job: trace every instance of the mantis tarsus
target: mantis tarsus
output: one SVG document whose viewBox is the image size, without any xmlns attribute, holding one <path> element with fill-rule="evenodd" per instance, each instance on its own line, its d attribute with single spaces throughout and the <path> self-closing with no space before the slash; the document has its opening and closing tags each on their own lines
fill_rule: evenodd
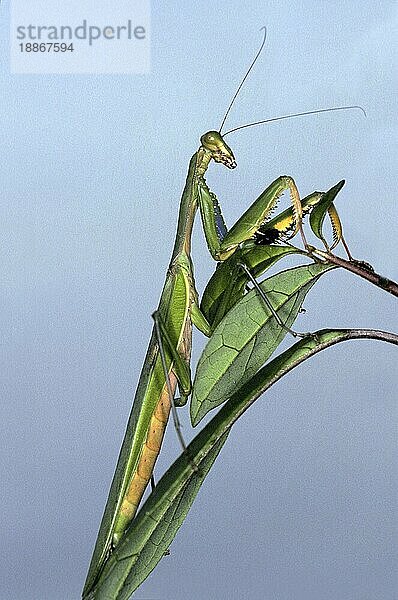
<svg viewBox="0 0 398 600">
<path fill-rule="evenodd" d="M 154 314 L 155 324 L 141 373 L 127 427 L 89 570 L 83 595 L 87 595 L 94 586 L 107 558 L 119 541 L 136 512 L 145 489 L 151 477 L 160 448 L 171 407 L 174 412 L 173 399 L 178 384 L 182 405 L 186 402 L 191 390 L 190 361 L 192 324 L 209 337 L 214 326 L 200 311 L 191 258 L 191 234 L 195 216 L 199 207 L 205 236 L 211 256 L 217 261 L 224 261 L 248 243 L 268 243 L 277 239 L 281 233 L 290 231 L 290 237 L 301 231 L 302 211 L 309 212 L 320 200 L 323 194 L 315 193 L 302 203 L 292 177 L 280 176 L 266 188 L 228 232 L 217 199 L 208 187 L 204 176 L 212 159 L 232 170 L 236 165 L 234 154 L 220 132 L 237 93 L 227 111 L 219 131 L 209 131 L 202 136 L 200 147 L 190 160 L 185 187 L 181 198 L 176 238 L 158 308 Z M 293 208 L 266 224 L 267 219 L 282 193 L 289 190 Z M 353 107 L 336 107 L 281 117 L 286 118 L 330 110 L 340 110 Z M 258 57 L 264 44 L 265 36 L 261 47 L 238 88 L 238 92 Z M 334 226 L 340 225 L 336 212 Z"/>
</svg>

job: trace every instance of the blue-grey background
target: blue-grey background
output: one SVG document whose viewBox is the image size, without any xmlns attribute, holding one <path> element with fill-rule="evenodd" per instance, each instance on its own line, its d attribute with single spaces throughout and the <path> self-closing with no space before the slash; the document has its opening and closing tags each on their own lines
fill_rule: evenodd
<svg viewBox="0 0 398 600">
<path fill-rule="evenodd" d="M 0 600 L 67 600 L 79 598 L 151 328 L 150 312 L 156 307 L 172 245 L 179 199 L 189 159 L 205 129 L 217 128 L 231 96 L 260 42 L 259 27 L 268 25 L 267 48 L 230 115 L 228 126 L 307 109 L 352 103 L 366 107 L 367 120 L 359 112 L 333 113 L 246 130 L 229 138 L 240 167 L 232 172 L 215 165 L 207 178 L 221 200 L 230 225 L 266 185 L 279 174 L 293 175 L 302 194 L 329 187 L 343 177 L 348 181 L 337 204 L 354 254 L 369 261 L 382 273 L 397 279 L 397 49 L 398 11 L 396 2 L 252 1 L 152 3 L 152 73 L 144 76 L 10 76 L 8 60 L 8 1 L 0 8 L 1 254 L 1 488 Z M 363 341 L 335 347 L 297 369 L 272 389 L 237 424 L 174 543 L 170 557 L 166 557 L 135 596 L 139 599 L 393 600 L 398 597 L 397 560 L 397 350 L 391 346 Z M 298 325 L 302 330 L 337 325 L 397 329 L 396 299 L 347 273 L 335 272 L 324 277 L 306 300 L 307 313 Z M 193 250 L 199 289 L 214 269 L 197 226 Z M 174 432 L 170 429 L 158 472 L 179 452 Z"/>
</svg>

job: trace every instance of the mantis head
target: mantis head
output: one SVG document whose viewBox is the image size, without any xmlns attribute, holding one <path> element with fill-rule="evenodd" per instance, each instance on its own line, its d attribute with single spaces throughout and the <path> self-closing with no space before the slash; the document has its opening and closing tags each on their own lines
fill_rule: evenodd
<svg viewBox="0 0 398 600">
<path fill-rule="evenodd" d="M 225 142 L 219 132 L 215 131 L 210 131 L 201 136 L 201 143 L 204 148 L 211 153 L 211 156 L 215 162 L 221 162 L 230 169 L 233 169 L 237 166 L 233 152 Z"/>
</svg>

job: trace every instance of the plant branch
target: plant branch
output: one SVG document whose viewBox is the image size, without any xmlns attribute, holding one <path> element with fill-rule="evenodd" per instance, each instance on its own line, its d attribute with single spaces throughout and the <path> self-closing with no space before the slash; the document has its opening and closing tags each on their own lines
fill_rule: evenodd
<svg viewBox="0 0 398 600">
<path fill-rule="evenodd" d="M 323 251 L 316 248 L 311 248 L 311 251 L 307 252 L 309 257 L 320 257 L 326 261 L 343 268 L 365 279 L 371 283 L 397 297 L 398 297 L 398 284 L 395 282 L 375 272 L 373 268 L 367 263 L 354 260 L 350 261 L 337 256 L 329 252 Z"/>
<path fill-rule="evenodd" d="M 96 584 L 84 594 L 84 600 L 104 599 L 111 600 L 127 600 L 163 557 L 171 542 L 185 518 L 200 487 L 231 428 L 241 415 L 269 388 L 287 373 L 317 353 L 340 342 L 357 339 L 375 339 L 398 345 L 398 335 L 382 331 L 362 329 L 344 329 L 340 330 L 321 330 L 306 338 L 301 340 L 261 368 L 256 374 L 234 392 L 217 413 L 196 436 L 187 447 L 187 452 L 182 453 L 162 477 L 143 505 L 106 562 L 103 570 Z M 191 464 L 192 460 L 199 466 L 199 470 L 194 471 Z"/>
</svg>

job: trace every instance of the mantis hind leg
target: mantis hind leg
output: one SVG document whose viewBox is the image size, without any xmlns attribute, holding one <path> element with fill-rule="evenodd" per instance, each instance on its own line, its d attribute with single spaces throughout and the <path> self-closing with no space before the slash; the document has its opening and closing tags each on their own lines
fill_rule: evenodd
<svg viewBox="0 0 398 600">
<path fill-rule="evenodd" d="M 189 369 L 172 344 L 167 332 L 165 325 L 159 312 L 157 311 L 152 315 L 154 322 L 154 326 L 159 348 L 159 352 L 170 402 L 173 420 L 177 435 L 184 452 L 186 451 L 186 445 L 182 434 L 180 421 L 177 412 L 168 370 L 164 345 L 165 343 L 172 356 L 175 366 L 175 372 L 180 387 L 184 396 L 189 395 L 191 386 Z"/>
<path fill-rule="evenodd" d="M 160 313 L 157 311 L 152 315 L 154 322 L 155 331 L 159 347 L 159 352 L 164 374 L 170 402 L 173 421 L 177 436 L 183 451 L 187 456 L 190 463 L 194 471 L 198 471 L 197 465 L 190 459 L 187 449 L 187 445 L 183 437 L 181 423 L 178 416 L 176 402 L 175 402 L 166 361 L 165 344 L 173 357 L 174 365 L 174 371 L 177 377 L 180 389 L 185 401 L 179 404 L 180 406 L 185 403 L 191 391 L 191 380 L 189 367 L 179 355 L 177 351 L 174 347 L 169 337 L 167 330 Z"/>
<path fill-rule="evenodd" d="M 288 333 L 295 338 L 299 337 L 303 338 L 314 335 L 310 332 L 298 332 L 294 330 L 289 327 L 283 322 L 274 308 L 270 300 L 267 295 L 258 283 L 256 279 L 247 266 L 247 265 L 241 262 L 236 265 L 245 272 L 252 284 L 257 293 L 273 316 L 278 325 Z"/>
</svg>

